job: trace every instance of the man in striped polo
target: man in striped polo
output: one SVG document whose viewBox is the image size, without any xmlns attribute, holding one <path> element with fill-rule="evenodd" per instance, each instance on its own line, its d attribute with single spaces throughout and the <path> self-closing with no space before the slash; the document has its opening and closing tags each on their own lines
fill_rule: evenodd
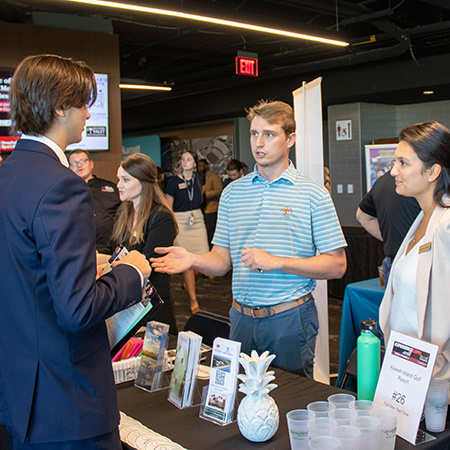
<svg viewBox="0 0 450 450">
<path fill-rule="evenodd" d="M 154 249 L 166 256 L 151 260 L 154 270 L 169 273 L 180 273 L 191 267 L 207 275 L 221 276 L 233 266 L 233 304 L 230 310 L 230 339 L 242 342 L 242 351 L 248 354 L 254 349 L 259 353 L 267 350 L 276 356 L 273 365 L 312 378 L 316 337 L 318 332 L 318 318 L 315 304 L 311 294 L 315 287 L 315 279 L 330 279 L 342 277 L 346 270 L 345 241 L 332 201 L 326 188 L 298 172 L 289 159 L 289 151 L 296 139 L 294 113 L 290 106 L 280 101 L 268 102 L 262 101 L 247 111 L 250 122 L 251 146 L 256 163 L 254 172 L 231 183 L 222 193 L 212 251 L 203 255 L 195 255 L 177 247 Z"/>
</svg>

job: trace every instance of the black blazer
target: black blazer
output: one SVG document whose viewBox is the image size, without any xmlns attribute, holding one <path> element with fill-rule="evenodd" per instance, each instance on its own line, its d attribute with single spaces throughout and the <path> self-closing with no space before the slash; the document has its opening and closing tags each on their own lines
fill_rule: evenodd
<svg viewBox="0 0 450 450">
<path fill-rule="evenodd" d="M 118 427 L 119 417 L 105 319 L 122 309 L 130 302 L 141 296 L 140 276 L 132 266 L 121 265 L 96 281 L 95 229 L 92 197 L 85 181 L 62 165 L 53 150 L 41 143 L 21 138 L 12 153 L 0 167 L 0 271 L 2 278 L 0 285 L 0 422 L 7 425 L 10 433 L 23 442 L 26 436 L 33 443 L 85 439 L 107 433 Z"/>
</svg>

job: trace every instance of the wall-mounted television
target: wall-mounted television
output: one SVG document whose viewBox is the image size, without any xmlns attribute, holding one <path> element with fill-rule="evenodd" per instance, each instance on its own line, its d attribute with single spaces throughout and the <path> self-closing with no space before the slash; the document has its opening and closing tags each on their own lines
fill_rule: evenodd
<svg viewBox="0 0 450 450">
<path fill-rule="evenodd" d="M 109 107 L 108 102 L 109 98 L 108 89 L 108 74 L 95 74 L 97 85 L 97 99 L 90 109 L 91 118 L 87 121 L 85 129 L 83 133 L 82 140 L 78 143 L 68 146 L 66 150 L 71 150 L 77 148 L 82 148 L 90 151 L 109 150 Z M 6 68 L 0 68 L 0 151 L 12 151 L 18 138 L 11 136 L 11 121 L 9 117 L 9 93 L 12 76 L 14 69 Z"/>
</svg>

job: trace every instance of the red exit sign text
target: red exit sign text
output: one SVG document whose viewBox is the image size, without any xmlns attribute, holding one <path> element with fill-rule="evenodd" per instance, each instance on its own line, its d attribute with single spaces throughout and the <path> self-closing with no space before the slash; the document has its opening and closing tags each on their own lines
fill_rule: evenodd
<svg viewBox="0 0 450 450">
<path fill-rule="evenodd" d="M 258 77 L 258 59 L 246 57 L 237 56 L 235 59 L 236 67 L 236 74 L 240 75 L 244 75 Z"/>
</svg>

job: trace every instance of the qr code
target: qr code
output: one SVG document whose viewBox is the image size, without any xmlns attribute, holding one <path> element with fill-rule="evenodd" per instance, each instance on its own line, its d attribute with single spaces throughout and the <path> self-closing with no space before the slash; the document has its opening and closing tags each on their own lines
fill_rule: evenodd
<svg viewBox="0 0 450 450">
<path fill-rule="evenodd" d="M 224 386 L 225 382 L 225 378 L 226 376 L 225 372 L 218 370 L 217 372 L 216 370 L 215 383 L 216 385 L 220 386 Z"/>
</svg>

